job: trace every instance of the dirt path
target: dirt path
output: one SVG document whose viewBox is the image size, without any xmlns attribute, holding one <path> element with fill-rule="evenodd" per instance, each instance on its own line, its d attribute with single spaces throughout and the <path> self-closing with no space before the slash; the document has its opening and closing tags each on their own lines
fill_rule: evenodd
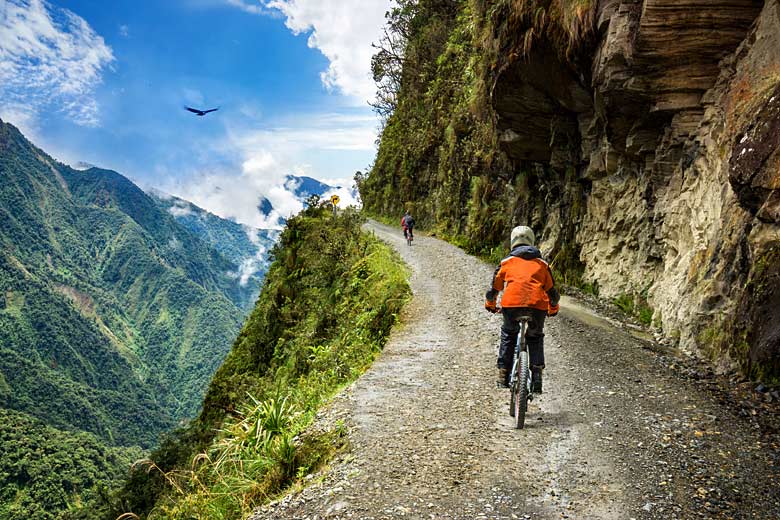
<svg viewBox="0 0 780 520">
<path fill-rule="evenodd" d="M 252 519 L 391 518 L 439 519 L 582 518 L 607 519 L 654 518 L 780 518 L 780 474 L 777 445 L 772 448 L 749 421 L 724 408 L 700 384 L 669 372 L 649 342 L 632 336 L 573 299 L 563 300 L 561 316 L 547 321 L 545 393 L 531 405 L 526 430 L 514 430 L 508 413 L 508 391 L 494 388 L 496 349 L 500 320 L 482 310 L 483 295 L 494 268 L 441 241 L 419 235 L 410 249 L 396 230 L 372 222 L 376 234 L 398 249 L 411 268 L 414 296 L 381 356 L 364 376 L 332 403 L 320 419 L 326 423 L 341 419 L 348 426 L 351 450 L 303 490 L 256 512 Z"/>
</svg>

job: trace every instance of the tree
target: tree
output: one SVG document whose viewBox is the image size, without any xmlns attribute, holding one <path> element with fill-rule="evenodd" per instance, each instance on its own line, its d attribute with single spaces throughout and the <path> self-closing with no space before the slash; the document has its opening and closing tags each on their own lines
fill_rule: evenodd
<svg viewBox="0 0 780 520">
<path fill-rule="evenodd" d="M 384 14 L 387 21 L 378 44 L 371 44 L 377 51 L 373 56 L 371 62 L 372 75 L 377 87 L 376 100 L 370 104 L 376 113 L 385 121 L 392 114 L 397 105 L 397 97 L 401 87 L 404 62 L 404 54 L 410 35 L 411 23 L 416 11 L 416 3 L 412 0 L 399 0 L 398 5 Z"/>
</svg>

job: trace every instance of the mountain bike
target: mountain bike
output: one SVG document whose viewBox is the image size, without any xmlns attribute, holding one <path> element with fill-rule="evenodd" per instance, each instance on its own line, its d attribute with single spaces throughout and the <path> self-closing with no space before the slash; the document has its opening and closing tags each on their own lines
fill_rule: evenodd
<svg viewBox="0 0 780 520">
<path fill-rule="evenodd" d="M 411 229 L 406 229 L 405 228 L 404 233 L 407 243 L 407 245 L 411 247 L 414 236 L 413 238 L 413 233 Z"/>
<path fill-rule="evenodd" d="M 510 416 L 514 417 L 515 421 L 515 428 L 522 429 L 524 425 L 528 402 L 533 399 L 533 395 L 531 391 L 531 381 L 532 379 L 529 360 L 529 356 L 525 337 L 528 325 L 531 319 L 529 316 L 523 316 L 519 318 L 520 324 L 520 329 L 514 351 L 513 364 L 510 376 L 509 386 L 510 390 Z"/>
</svg>

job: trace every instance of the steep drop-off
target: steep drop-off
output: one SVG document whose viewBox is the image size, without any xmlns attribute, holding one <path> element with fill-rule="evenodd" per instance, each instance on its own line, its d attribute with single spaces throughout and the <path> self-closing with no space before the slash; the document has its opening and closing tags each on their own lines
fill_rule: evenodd
<svg viewBox="0 0 780 520">
<path fill-rule="evenodd" d="M 489 253 L 506 239 L 513 224 L 530 223 L 561 277 L 619 300 L 659 326 L 686 350 L 708 355 L 724 369 L 738 368 L 754 377 L 775 380 L 780 376 L 780 335 L 776 326 L 780 287 L 780 3 L 773 1 L 733 0 L 718 2 L 654 0 L 428 1 L 401 4 L 395 15 L 404 37 L 403 66 L 395 109 L 386 122 L 375 166 L 359 186 L 368 210 L 393 216 L 410 207 L 423 224 L 460 240 L 472 250 Z"/>
</svg>

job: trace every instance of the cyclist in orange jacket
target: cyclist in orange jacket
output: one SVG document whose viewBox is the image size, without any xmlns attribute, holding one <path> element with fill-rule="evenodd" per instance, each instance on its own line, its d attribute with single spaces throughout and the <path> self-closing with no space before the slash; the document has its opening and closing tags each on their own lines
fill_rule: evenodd
<svg viewBox="0 0 780 520">
<path fill-rule="evenodd" d="M 560 296 L 555 286 L 549 265 L 541 258 L 541 252 L 535 245 L 535 237 L 533 231 L 528 226 L 516 226 L 511 233 L 511 251 L 509 256 L 502 260 L 494 274 L 490 289 L 486 293 L 485 308 L 491 313 L 496 313 L 496 298 L 502 290 L 501 307 L 503 318 L 497 366 L 499 371 L 497 385 L 506 387 L 508 383 L 508 373 L 512 366 L 515 346 L 520 328 L 518 319 L 522 316 L 531 316 L 526 335 L 526 342 L 529 353 L 532 375 L 532 392 L 542 393 L 542 371 L 545 366 L 543 345 L 545 316 L 553 316 L 558 313 Z"/>
</svg>

